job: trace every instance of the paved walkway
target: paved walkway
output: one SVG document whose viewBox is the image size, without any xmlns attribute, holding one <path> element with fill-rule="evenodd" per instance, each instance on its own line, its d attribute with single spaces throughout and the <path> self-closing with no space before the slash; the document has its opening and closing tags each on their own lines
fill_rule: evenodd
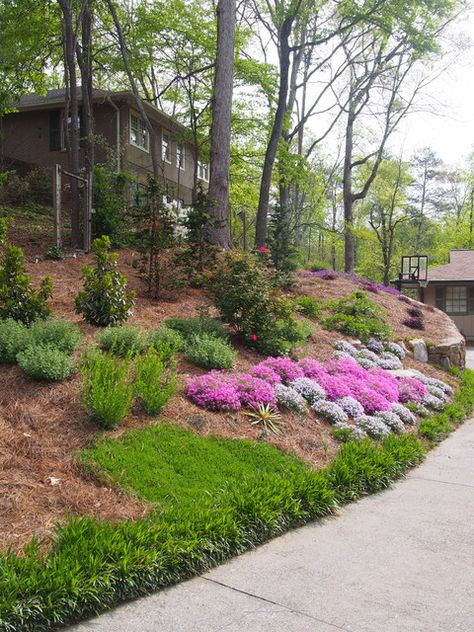
<svg viewBox="0 0 474 632">
<path fill-rule="evenodd" d="M 289 533 L 200 577 L 118 608 L 111 612 L 72 628 L 70 632 L 331 632 L 339 630 L 355 632 L 474 632 L 474 419 L 464 425 L 429 456 L 425 463 L 389 491 L 367 498 L 342 510 L 340 515 Z"/>
</svg>

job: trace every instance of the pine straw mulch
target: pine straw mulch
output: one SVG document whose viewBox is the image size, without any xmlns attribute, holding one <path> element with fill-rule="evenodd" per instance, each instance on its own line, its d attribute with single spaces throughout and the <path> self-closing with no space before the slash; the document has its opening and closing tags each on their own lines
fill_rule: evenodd
<svg viewBox="0 0 474 632">
<path fill-rule="evenodd" d="M 43 542 L 53 533 L 55 524 L 64 522 L 70 514 L 86 514 L 109 520 L 136 519 L 148 512 L 150 506 L 129 494 L 94 479 L 75 464 L 75 454 L 100 434 L 96 426 L 88 420 L 80 404 L 80 379 L 78 375 L 61 383 L 43 384 L 26 379 L 18 367 L 2 367 L 0 374 L 0 528 L 2 535 L 1 546 L 19 551 L 34 535 Z M 207 412 L 196 407 L 181 395 L 176 395 L 156 421 L 135 411 L 115 430 L 104 434 L 117 437 L 130 428 L 139 427 L 165 419 L 191 429 L 198 434 L 235 438 L 260 439 L 260 432 L 242 412 L 229 414 Z M 338 443 L 331 437 L 328 425 L 312 416 L 301 419 L 283 412 L 284 433 L 280 436 L 273 435 L 265 439 L 281 449 L 295 454 L 317 468 L 325 466 L 338 450 Z M 83 322 L 73 309 L 74 298 L 81 286 L 80 276 L 83 265 L 92 261 L 91 256 L 77 256 L 55 262 L 45 260 L 29 264 L 29 271 L 36 282 L 46 274 L 52 276 L 53 288 L 52 307 L 55 315 L 78 323 L 85 336 L 85 342 L 92 341 L 97 329 Z M 148 328 L 157 328 L 165 319 L 176 316 L 189 317 L 210 306 L 203 292 L 195 289 L 184 289 L 176 301 L 153 301 L 139 294 L 134 315 L 128 322 Z M 301 277 L 300 292 L 327 299 L 354 292 L 354 284 L 344 279 L 329 281 Z M 340 338 L 340 334 L 325 331 L 316 323 L 313 337 L 299 353 L 325 361 L 332 356 L 334 341 Z M 398 336 L 405 337 L 408 333 L 399 329 L 398 320 L 406 306 L 391 295 L 384 293 L 372 297 L 387 308 L 388 320 Z M 129 285 L 140 294 L 141 288 L 132 265 L 135 254 L 129 251 L 121 251 L 120 266 L 129 280 Z M 237 370 L 244 371 L 262 358 L 236 344 L 238 351 Z M 426 337 L 434 341 L 446 324 L 435 315 L 426 313 Z M 181 379 L 204 372 L 181 359 L 178 366 Z M 434 376 L 446 376 L 436 369 L 412 361 L 411 364 Z"/>
</svg>

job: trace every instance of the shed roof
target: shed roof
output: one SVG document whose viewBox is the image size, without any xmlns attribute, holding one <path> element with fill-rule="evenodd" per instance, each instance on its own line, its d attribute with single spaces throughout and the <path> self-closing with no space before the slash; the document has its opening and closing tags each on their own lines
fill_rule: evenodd
<svg viewBox="0 0 474 632">
<path fill-rule="evenodd" d="M 474 249 L 457 249 L 450 251 L 449 263 L 444 265 L 433 267 L 428 270 L 428 282 L 470 281 L 474 281 Z"/>
</svg>

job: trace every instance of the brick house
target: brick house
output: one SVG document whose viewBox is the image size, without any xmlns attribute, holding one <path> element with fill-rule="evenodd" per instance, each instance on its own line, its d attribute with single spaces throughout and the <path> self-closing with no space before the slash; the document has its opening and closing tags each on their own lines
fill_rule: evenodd
<svg viewBox="0 0 474 632">
<path fill-rule="evenodd" d="M 51 90 L 44 96 L 30 94 L 23 96 L 12 113 L 3 116 L 1 132 L 1 155 L 6 168 L 26 169 L 35 167 L 52 168 L 56 163 L 66 170 L 68 163 L 64 140 L 65 120 L 65 90 Z M 149 134 L 137 109 L 134 95 L 128 91 L 113 92 L 93 89 L 94 132 L 96 139 L 95 164 L 108 164 L 112 161 L 117 171 L 124 171 L 134 175 L 138 185 L 146 183 L 146 176 L 152 172 Z M 155 130 L 162 170 L 162 177 L 169 199 L 185 206 L 191 204 L 195 175 L 206 189 L 209 173 L 208 166 L 199 162 L 196 169 L 196 148 L 189 140 L 189 131 L 185 127 L 150 104 L 144 103 L 146 112 Z"/>
</svg>

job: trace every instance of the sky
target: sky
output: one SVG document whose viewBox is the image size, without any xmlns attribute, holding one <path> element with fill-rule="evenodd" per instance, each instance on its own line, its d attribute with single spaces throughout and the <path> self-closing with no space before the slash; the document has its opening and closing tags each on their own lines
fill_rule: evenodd
<svg viewBox="0 0 474 632">
<path fill-rule="evenodd" d="M 406 159 L 418 149 L 427 146 L 431 147 L 446 164 L 454 166 L 461 166 L 466 157 L 474 148 L 474 44 L 471 40 L 470 46 L 459 55 L 454 64 L 431 84 L 427 92 L 427 101 L 436 112 L 418 112 L 409 116 L 391 142 L 394 150 L 402 150 Z M 457 41 L 468 38 L 474 40 L 474 5 L 469 12 L 459 18 L 450 28 L 450 36 Z M 439 64 L 440 69 L 445 61 L 441 60 Z"/>
</svg>

